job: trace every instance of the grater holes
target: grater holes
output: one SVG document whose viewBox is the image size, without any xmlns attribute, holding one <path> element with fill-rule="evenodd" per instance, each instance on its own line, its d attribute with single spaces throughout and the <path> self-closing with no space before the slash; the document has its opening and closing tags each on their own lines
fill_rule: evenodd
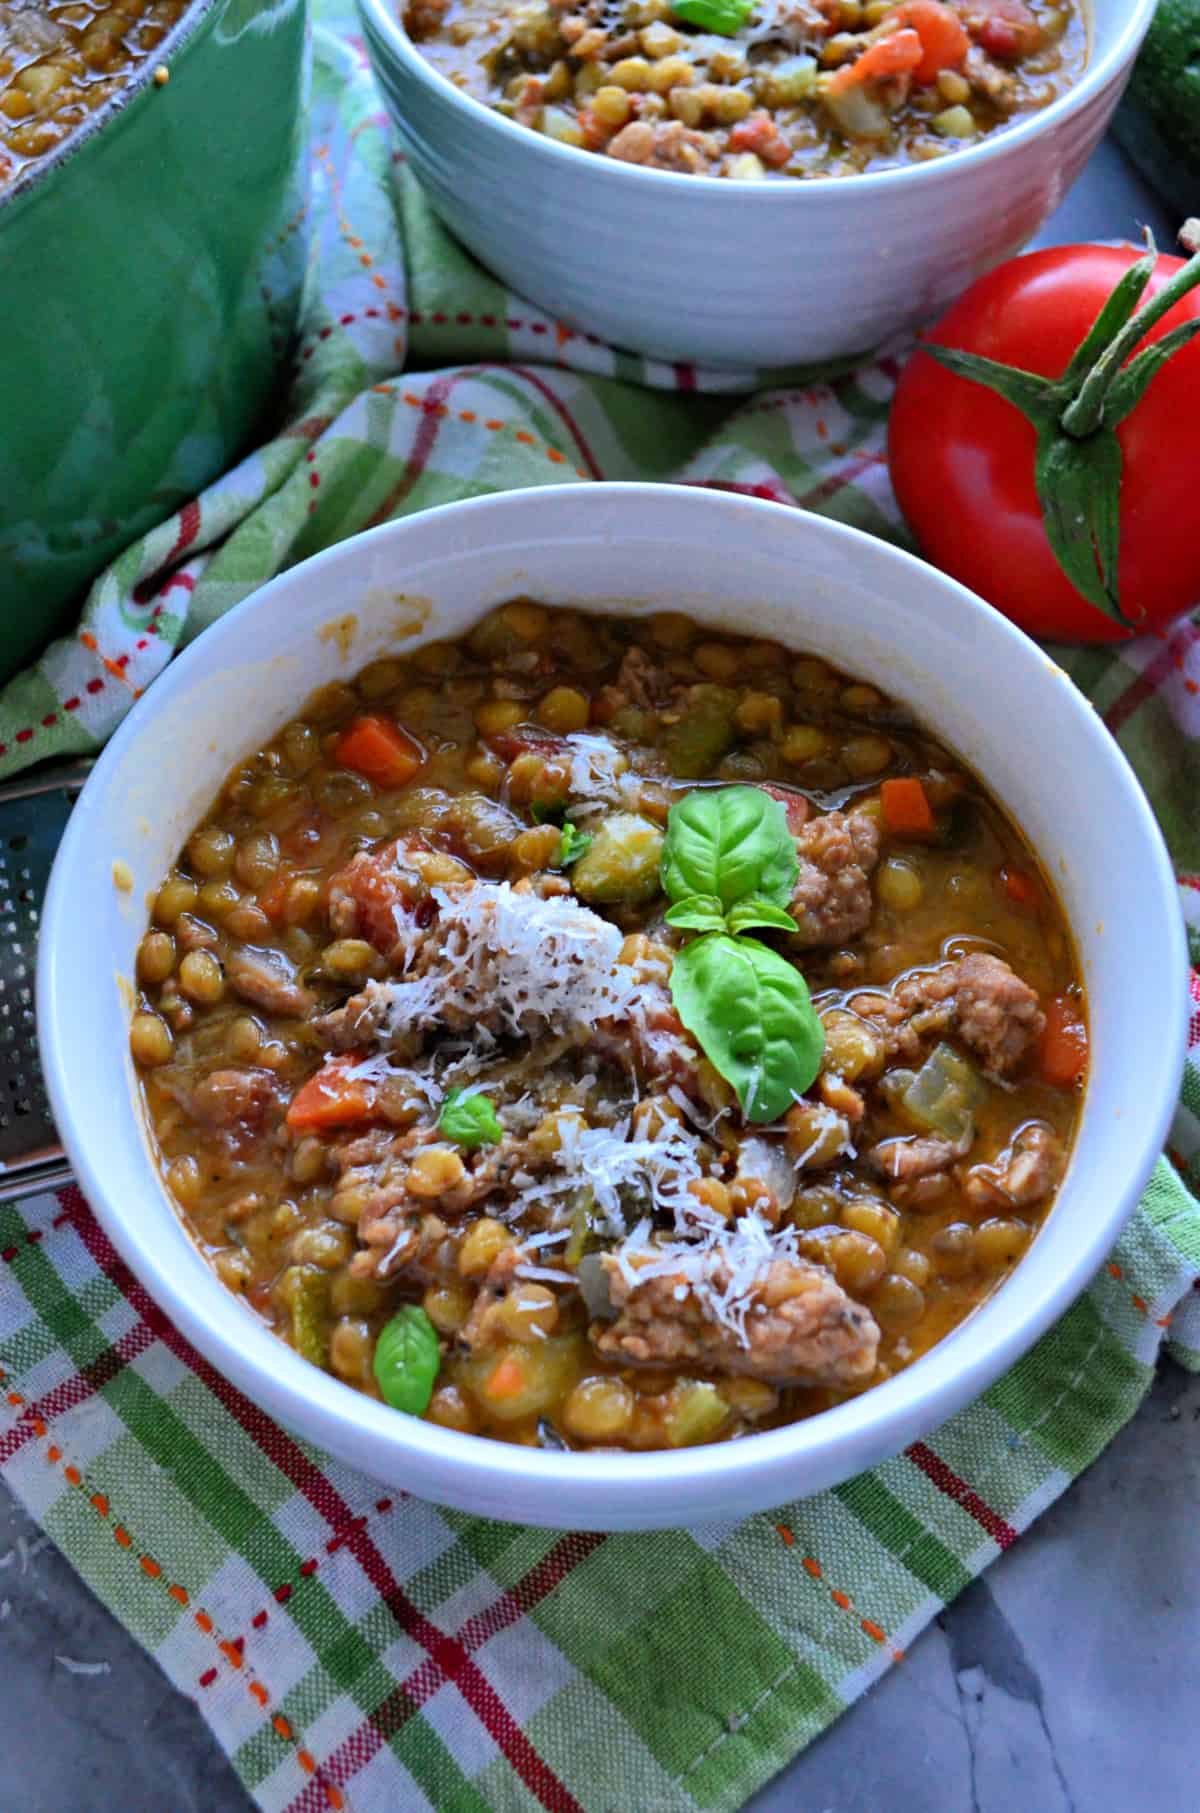
<svg viewBox="0 0 1200 1813">
<path fill-rule="evenodd" d="M 42 901 L 54 853 L 71 812 L 81 775 L 51 788 L 39 785 L 30 791 L 22 784 L 0 789 L 0 1173 L 0 1198 L 13 1192 L 26 1168 L 33 1187 L 45 1168 L 45 1153 L 54 1153 L 57 1141 L 42 1082 L 35 1041 L 33 999 L 37 941 Z"/>
</svg>

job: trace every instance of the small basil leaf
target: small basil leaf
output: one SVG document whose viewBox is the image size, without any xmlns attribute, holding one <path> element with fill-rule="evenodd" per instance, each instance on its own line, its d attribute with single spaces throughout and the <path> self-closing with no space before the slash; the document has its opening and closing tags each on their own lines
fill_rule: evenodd
<svg viewBox="0 0 1200 1813">
<path fill-rule="evenodd" d="M 570 820 L 563 824 L 557 867 L 566 868 L 581 858 L 590 847 L 593 841 L 592 835 L 580 831 Z"/>
<path fill-rule="evenodd" d="M 788 911 L 761 896 L 751 895 L 740 901 L 732 907 L 727 917 L 727 928 L 732 933 L 739 933 L 754 928 L 767 928 L 788 931 L 798 930 L 797 922 Z"/>
<path fill-rule="evenodd" d="M 754 9 L 754 0 L 672 0 L 671 11 L 674 16 L 703 30 L 733 37 L 749 19 Z"/>
<path fill-rule="evenodd" d="M 665 892 L 676 902 L 699 896 L 717 899 L 723 911 L 752 894 L 786 907 L 800 870 L 795 841 L 787 825 L 786 807 L 761 789 L 749 786 L 730 786 L 692 791 L 670 809 L 662 862 L 662 879 Z"/>
<path fill-rule="evenodd" d="M 483 1094 L 460 1090 L 450 1090 L 444 1101 L 438 1121 L 438 1130 L 461 1146 L 471 1149 L 484 1145 L 499 1143 L 503 1136 L 503 1128 L 489 1099 Z"/>
<path fill-rule="evenodd" d="M 665 915 L 666 923 L 676 928 L 700 931 L 724 931 L 726 922 L 719 899 L 715 897 L 695 895 L 681 901 L 671 907 Z"/>
<path fill-rule="evenodd" d="M 374 1375 L 385 1400 L 390 1406 L 407 1414 L 420 1416 L 428 1406 L 440 1365 L 440 1352 L 437 1332 L 424 1309 L 416 1304 L 403 1307 L 384 1327 L 377 1340 L 373 1364 Z"/>
<path fill-rule="evenodd" d="M 671 975 L 671 994 L 683 1024 L 698 1040 L 707 1057 L 734 1088 L 748 1121 L 773 1122 L 789 1109 L 817 1075 L 824 1046 L 824 1029 L 813 1007 L 805 980 L 793 965 L 756 940 L 711 933 L 692 942 L 675 957 Z"/>
</svg>

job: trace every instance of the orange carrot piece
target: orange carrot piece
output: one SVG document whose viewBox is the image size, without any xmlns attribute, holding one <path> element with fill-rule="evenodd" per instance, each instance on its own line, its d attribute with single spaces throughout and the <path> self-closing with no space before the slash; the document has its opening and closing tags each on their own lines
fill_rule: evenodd
<svg viewBox="0 0 1200 1813">
<path fill-rule="evenodd" d="M 527 1381 L 524 1367 L 516 1357 L 510 1354 L 502 1358 L 486 1381 L 487 1396 L 496 1401 L 503 1401 L 516 1396 L 525 1389 Z"/>
<path fill-rule="evenodd" d="M 1039 903 L 1040 896 L 1036 881 L 1026 870 L 1010 865 L 1003 865 L 999 871 L 999 881 L 1008 898 L 1019 906 L 1032 907 Z"/>
<path fill-rule="evenodd" d="M 1088 1055 L 1088 1037 L 1086 1028 L 1075 1004 L 1070 997 L 1059 995 L 1051 999 L 1045 1006 L 1045 1026 L 1038 1049 L 1038 1065 L 1043 1080 L 1055 1087 L 1070 1088 L 1078 1082 L 1086 1067 Z"/>
<path fill-rule="evenodd" d="M 917 777 L 900 777 L 884 781 L 879 789 L 884 828 L 893 836 L 919 838 L 932 836 L 935 828 L 934 816 L 922 782 Z"/>
<path fill-rule="evenodd" d="M 401 788 L 416 775 L 424 764 L 425 756 L 420 744 L 392 720 L 376 714 L 368 714 L 353 720 L 339 738 L 334 751 L 335 759 L 340 766 L 357 772 L 376 785 L 386 789 Z"/>
<path fill-rule="evenodd" d="M 940 0 L 904 0 L 882 23 L 885 28 L 895 24 L 916 31 L 921 43 L 923 55 L 912 71 L 914 80 L 922 85 L 932 83 L 942 69 L 956 68 L 963 62 L 970 45 L 968 34 L 956 12 Z"/>
<path fill-rule="evenodd" d="M 303 1085 L 291 1101 L 286 1116 L 287 1125 L 293 1133 L 318 1132 L 359 1124 L 370 1119 L 375 1108 L 378 1092 L 376 1084 L 347 1074 L 364 1061 L 362 1053 L 352 1053 L 333 1059 Z"/>
<path fill-rule="evenodd" d="M 921 38 L 915 30 L 904 27 L 872 42 L 854 61 L 837 68 L 829 82 L 827 92 L 836 95 L 862 85 L 885 80 L 890 77 L 915 70 L 921 63 L 925 54 Z"/>
</svg>

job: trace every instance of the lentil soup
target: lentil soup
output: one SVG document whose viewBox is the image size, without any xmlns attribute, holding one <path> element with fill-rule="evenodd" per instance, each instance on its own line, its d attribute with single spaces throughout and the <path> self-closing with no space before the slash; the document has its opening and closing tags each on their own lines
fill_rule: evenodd
<svg viewBox="0 0 1200 1813">
<path fill-rule="evenodd" d="M 460 638 L 380 661 L 313 696 L 269 745 L 238 764 L 156 895 L 140 952 L 131 1044 L 166 1183 L 191 1234 L 224 1283 L 298 1352 L 359 1390 L 452 1429 L 554 1448 L 660 1448 L 733 1438 L 813 1414 L 911 1365 L 1006 1278 L 1051 1207 L 1078 1119 L 1087 1055 L 1084 1006 L 1068 926 L 1031 850 L 978 779 L 878 690 L 773 644 L 709 632 L 679 614 L 611 620 L 516 599 Z"/>
<path fill-rule="evenodd" d="M 0 0 L 0 190 L 23 170 L 45 158 L 129 83 L 139 67 L 153 52 L 186 11 L 187 0 Z"/>
<path fill-rule="evenodd" d="M 1078 77 L 1086 58 L 1087 34 L 1077 0 L 678 0 L 431 0 L 409 0 L 403 24 L 422 54 L 455 85 L 506 116 L 557 141 L 635 164 L 678 172 L 751 180 L 840 176 L 935 159 L 1050 103 Z"/>
</svg>

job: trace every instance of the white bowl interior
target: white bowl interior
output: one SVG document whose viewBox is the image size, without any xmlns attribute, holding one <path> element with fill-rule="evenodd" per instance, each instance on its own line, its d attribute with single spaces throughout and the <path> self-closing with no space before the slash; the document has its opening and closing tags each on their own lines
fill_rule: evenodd
<svg viewBox="0 0 1200 1813">
<path fill-rule="evenodd" d="M 1018 118 L 1011 126 L 957 149 L 952 164 L 994 155 L 1004 145 L 1032 136 L 1084 101 L 1134 57 L 1157 6 L 1157 0 L 1076 0 L 1087 30 L 1087 54 L 1079 80 L 1045 108 Z M 662 197 L 664 181 L 678 191 L 678 173 L 601 158 L 517 124 L 449 81 L 422 53 L 403 27 L 403 9 L 394 8 L 390 0 L 357 0 L 367 29 L 395 60 L 454 102 L 466 116 L 485 117 L 495 130 L 497 142 L 533 140 L 550 164 L 566 160 L 566 166 L 600 168 L 632 191 L 635 185 L 655 185 Z M 737 206 L 786 206 L 782 198 L 838 190 L 850 194 L 865 187 L 931 184 L 950 166 L 940 160 L 899 166 L 858 176 L 833 178 L 828 183 L 736 184 Z M 720 197 L 729 193 L 728 179 L 688 175 L 687 189 Z"/>
<path fill-rule="evenodd" d="M 558 1526 L 650 1527 L 745 1511 L 827 1486 L 903 1447 L 980 1391 L 1067 1306 L 1103 1258 L 1160 1149 L 1183 1061 L 1185 957 L 1173 877 L 1153 816 L 1119 751 L 1065 675 L 1017 630 L 929 567 L 877 541 L 797 510 L 678 487 L 608 485 L 510 494 L 427 512 L 341 544 L 273 582 L 204 634 L 163 676 L 110 744 L 74 811 L 47 897 L 39 972 L 39 1030 L 55 1116 L 84 1189 L 117 1246 L 167 1312 L 216 1366 L 280 1419 L 378 1478 L 469 1510 Z M 1058 889 L 1077 938 L 1090 1005 L 1092 1069 L 1080 1136 L 1057 1205 L 1028 1255 L 996 1296 L 926 1357 L 888 1383 L 823 1416 L 733 1444 L 663 1455 L 553 1455 L 463 1436 L 399 1416 L 306 1365 L 225 1290 L 188 1240 L 150 1159 L 127 1043 L 134 957 L 152 892 L 234 761 L 272 735 L 318 684 L 352 674 L 381 652 L 459 633 L 495 603 L 521 593 L 606 613 L 685 609 L 702 621 L 816 651 L 903 700 L 980 774 L 1025 830 Z M 113 863 L 128 865 L 132 890 L 114 882 Z"/>
</svg>

